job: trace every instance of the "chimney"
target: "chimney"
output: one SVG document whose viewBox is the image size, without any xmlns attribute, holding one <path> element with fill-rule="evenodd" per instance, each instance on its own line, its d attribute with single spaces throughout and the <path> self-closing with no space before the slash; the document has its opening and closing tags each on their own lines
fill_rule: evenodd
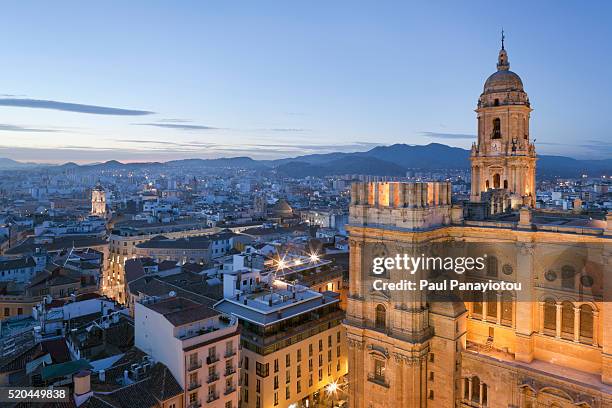
<svg viewBox="0 0 612 408">
<path fill-rule="evenodd" d="M 79 372 L 73 376 L 74 388 L 74 396 L 75 404 L 78 406 L 82 405 L 92 394 L 91 388 L 90 377 L 90 371 L 84 370 Z"/>
</svg>

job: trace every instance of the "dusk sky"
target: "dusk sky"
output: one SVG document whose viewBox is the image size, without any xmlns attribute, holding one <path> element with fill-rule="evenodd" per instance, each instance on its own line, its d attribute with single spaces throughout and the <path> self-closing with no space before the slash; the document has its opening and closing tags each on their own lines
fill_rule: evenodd
<svg viewBox="0 0 612 408">
<path fill-rule="evenodd" d="M 612 158 L 612 2 L 504 2 L 502 8 L 491 2 L 390 2 L 327 1 L 161 2 L 150 1 L 54 2 L 11 1 L 3 3 L 0 13 L 1 62 L 0 67 L 0 157 L 39 162 L 160 161 L 180 158 L 244 156 L 274 158 L 335 151 L 359 151 L 394 143 L 421 144 L 436 142 L 468 148 L 475 138 L 476 122 L 474 110 L 486 78 L 495 71 L 502 26 L 505 31 L 511 70 L 520 75 L 532 103 L 531 134 L 539 153 L 594 158 Z"/>
</svg>

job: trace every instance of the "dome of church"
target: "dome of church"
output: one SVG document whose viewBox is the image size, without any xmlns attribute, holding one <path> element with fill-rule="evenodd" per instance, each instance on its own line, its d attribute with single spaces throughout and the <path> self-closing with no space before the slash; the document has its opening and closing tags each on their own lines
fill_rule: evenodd
<svg viewBox="0 0 612 408">
<path fill-rule="evenodd" d="M 514 91 L 523 91 L 523 84 L 521 78 L 515 73 L 509 70 L 510 66 L 507 53 L 502 43 L 502 47 L 499 53 L 497 67 L 497 71 L 487 78 L 484 85 L 484 94 L 492 93 Z"/>
<path fill-rule="evenodd" d="M 282 217 L 291 217 L 293 214 L 293 210 L 292 208 L 285 199 L 279 199 L 274 205 L 271 209 L 271 213 L 273 216 Z"/>
<path fill-rule="evenodd" d="M 523 84 L 521 78 L 515 73 L 509 70 L 499 70 L 490 76 L 486 81 L 484 87 L 484 92 L 487 93 L 499 92 L 514 91 L 523 91 Z"/>
</svg>

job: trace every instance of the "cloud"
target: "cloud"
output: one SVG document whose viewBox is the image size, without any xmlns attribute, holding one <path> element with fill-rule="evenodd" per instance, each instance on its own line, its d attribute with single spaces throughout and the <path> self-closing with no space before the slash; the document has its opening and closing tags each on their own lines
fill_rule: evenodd
<svg viewBox="0 0 612 408">
<path fill-rule="evenodd" d="M 55 129 L 37 128 L 26 127 L 17 125 L 5 124 L 0 124 L 0 131 L 24 132 L 54 132 L 59 131 Z"/>
<path fill-rule="evenodd" d="M 141 116 L 155 113 L 150 111 L 126 109 L 73 103 L 70 103 L 48 100 L 13 98 L 2 98 L 0 101 L 0 106 L 18 107 L 55 110 L 71 112 L 92 114 L 101 115 L 132 116 Z"/>
<path fill-rule="evenodd" d="M 449 133 L 427 132 L 421 132 L 422 135 L 428 137 L 438 139 L 476 139 L 477 136 L 473 134 L 461 134 Z"/>
<path fill-rule="evenodd" d="M 273 128 L 271 129 L 265 129 L 263 130 L 268 130 L 276 132 L 303 132 L 308 131 L 308 129 L 296 128 Z"/>
<path fill-rule="evenodd" d="M 131 125 L 144 126 L 148 126 L 164 128 L 183 130 L 187 131 L 200 130 L 215 130 L 219 128 L 209 126 L 199 125 L 184 124 L 174 123 L 134 123 Z"/>
</svg>

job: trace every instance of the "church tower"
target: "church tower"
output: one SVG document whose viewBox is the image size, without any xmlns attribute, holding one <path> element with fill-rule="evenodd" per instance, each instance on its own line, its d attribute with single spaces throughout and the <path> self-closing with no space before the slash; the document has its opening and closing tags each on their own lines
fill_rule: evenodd
<svg viewBox="0 0 612 408">
<path fill-rule="evenodd" d="M 92 191 L 91 203 L 92 207 L 91 210 L 91 214 L 96 216 L 105 217 L 106 215 L 106 193 L 103 187 L 98 183 Z"/>
<path fill-rule="evenodd" d="M 497 70 L 486 81 L 476 109 L 478 124 L 478 140 L 473 144 L 470 157 L 472 178 L 471 185 L 471 202 L 480 202 L 482 193 L 492 189 L 504 189 L 510 194 L 514 208 L 525 204 L 535 208 L 536 193 L 535 188 L 536 156 L 534 145 L 530 142 L 529 125 L 531 107 L 521 79 L 517 74 L 511 71 L 507 53 L 504 47 L 504 37 L 502 32 L 502 46 L 498 57 Z"/>
</svg>

